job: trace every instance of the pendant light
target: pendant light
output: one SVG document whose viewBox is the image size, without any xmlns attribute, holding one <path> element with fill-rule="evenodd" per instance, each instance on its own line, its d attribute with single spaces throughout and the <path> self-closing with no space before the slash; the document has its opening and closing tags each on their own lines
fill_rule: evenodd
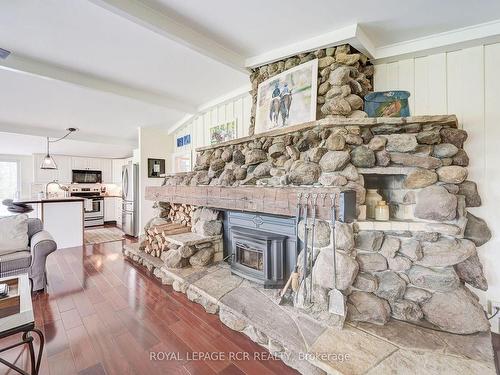
<svg viewBox="0 0 500 375">
<path fill-rule="evenodd" d="M 54 143 L 64 139 L 72 133 L 78 130 L 77 128 L 69 128 L 67 129 L 68 133 L 62 137 L 55 140 L 50 140 L 49 136 L 48 138 L 47 136 L 47 153 L 42 162 L 40 166 L 40 169 L 45 170 L 54 170 L 58 169 L 56 162 L 54 160 L 50 154 L 50 150 L 49 149 L 50 143 Z"/>
</svg>

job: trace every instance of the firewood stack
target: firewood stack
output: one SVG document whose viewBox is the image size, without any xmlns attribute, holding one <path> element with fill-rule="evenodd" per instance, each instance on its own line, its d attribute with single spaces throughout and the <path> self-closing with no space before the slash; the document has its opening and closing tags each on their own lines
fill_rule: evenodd
<svg viewBox="0 0 500 375">
<path fill-rule="evenodd" d="M 193 212 L 193 208 L 189 205 L 183 204 L 171 204 L 169 212 L 168 217 L 173 223 L 182 224 L 187 226 L 191 226 Z"/>
<path fill-rule="evenodd" d="M 143 248 L 146 253 L 156 257 L 160 257 L 163 251 L 167 251 L 178 246 L 167 241 L 168 236 L 176 234 L 191 232 L 191 227 L 183 224 L 175 223 L 166 223 L 168 224 L 155 225 L 151 227 L 146 230 L 146 237 L 141 244 L 141 248 Z"/>
</svg>

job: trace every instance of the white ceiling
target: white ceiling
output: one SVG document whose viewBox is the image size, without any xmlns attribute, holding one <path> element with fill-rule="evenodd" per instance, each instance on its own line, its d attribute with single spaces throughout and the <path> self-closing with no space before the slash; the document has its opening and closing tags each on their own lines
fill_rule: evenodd
<svg viewBox="0 0 500 375">
<path fill-rule="evenodd" d="M 70 150 L 82 154 L 101 151 L 100 157 L 109 151 L 111 157 L 118 157 L 126 149 L 129 154 L 137 141 L 137 126 L 168 128 L 205 103 L 248 84 L 244 64 L 253 58 L 266 55 L 283 47 L 333 33 L 351 25 L 359 25 L 369 39 L 372 47 L 377 48 L 500 19 L 500 0 L 481 0 L 480 5 L 469 0 L 421 0 L 417 1 L 385 0 L 359 0 L 355 3 L 346 0 L 282 1 L 254 0 L 245 2 L 230 0 L 74 0 L 18 0 L 0 2 L 0 46 L 14 53 L 4 63 L 9 69 L 0 67 L 0 132 L 40 136 L 45 135 L 58 136 L 69 126 L 80 127 Z M 0 152 L 13 149 L 11 142 L 21 140 L 4 135 L 0 136 Z M 28 137 L 20 149 L 25 153 L 39 141 Z M 29 70 L 18 61 L 28 61 Z"/>
<path fill-rule="evenodd" d="M 88 142 L 76 141 L 71 138 L 68 138 L 63 141 L 50 144 L 50 150 L 51 154 L 57 154 L 77 156 L 84 156 L 108 158 L 125 158 L 131 156 L 130 146 L 95 142 Z M 0 154 L 29 155 L 33 153 L 46 153 L 46 138 L 38 136 L 0 132 Z M 76 138 L 76 134 L 70 137 Z"/>
<path fill-rule="evenodd" d="M 133 143 L 137 136 L 137 127 L 148 125 L 158 125 L 177 120 L 184 113 L 143 103 L 130 99 L 78 87 L 67 83 L 4 70 L 0 70 L 0 124 L 5 123 L 21 124 L 48 129 L 58 130 L 64 133 L 64 129 L 75 126 L 81 130 L 75 137 L 89 136 L 108 137 Z"/>
<path fill-rule="evenodd" d="M 239 1 L 231 0 L 147 0 L 148 3 L 178 17 L 199 30 L 247 57 L 259 55 L 276 48 L 323 34 L 354 24 L 361 24 L 375 46 L 382 46 L 498 19 L 500 18 L 500 0 L 481 0 L 477 2 L 469 0 L 415 0 L 411 1 L 391 0 L 314 0 L 310 1 L 298 0 L 277 1 L 261 0 Z"/>
</svg>

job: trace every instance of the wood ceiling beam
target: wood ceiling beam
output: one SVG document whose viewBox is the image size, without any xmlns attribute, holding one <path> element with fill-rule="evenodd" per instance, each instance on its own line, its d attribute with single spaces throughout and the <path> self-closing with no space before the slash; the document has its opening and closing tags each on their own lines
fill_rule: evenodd
<svg viewBox="0 0 500 375">
<path fill-rule="evenodd" d="M 94 90 L 108 93 L 140 101 L 149 104 L 187 113 L 194 113 L 196 110 L 196 106 L 163 93 L 158 93 L 136 88 L 106 79 L 53 64 L 48 63 L 13 53 L 9 57 L 4 60 L 0 60 L 0 69 L 12 71 L 25 74 L 28 74 L 48 79 L 64 82 Z"/>
<path fill-rule="evenodd" d="M 220 63 L 242 72 L 248 73 L 244 65 L 245 61 L 244 57 L 190 27 L 183 24 L 176 19 L 161 11 L 138 1 L 130 0 L 89 0 L 90 2 L 126 19 L 193 50 Z"/>
</svg>

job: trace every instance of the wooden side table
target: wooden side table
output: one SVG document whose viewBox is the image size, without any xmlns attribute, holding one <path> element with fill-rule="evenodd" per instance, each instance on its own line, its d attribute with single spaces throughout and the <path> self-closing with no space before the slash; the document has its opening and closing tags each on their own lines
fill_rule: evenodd
<svg viewBox="0 0 500 375">
<path fill-rule="evenodd" d="M 0 319 L 0 339 L 16 334 L 22 333 L 22 341 L 0 349 L 0 362 L 10 368 L 23 375 L 38 375 L 44 346 L 44 337 L 42 332 L 35 327 L 33 308 L 31 297 L 31 291 L 30 282 L 27 274 L 19 275 L 20 308 L 20 312 Z M 22 345 L 28 345 L 30 356 L 30 373 L 5 360 L 1 357 L 1 353 Z M 39 335 L 40 345 L 37 356 L 33 343 L 33 334 Z M 11 279 L 11 277 L 0 278 L 0 283 L 7 279 Z"/>
</svg>

